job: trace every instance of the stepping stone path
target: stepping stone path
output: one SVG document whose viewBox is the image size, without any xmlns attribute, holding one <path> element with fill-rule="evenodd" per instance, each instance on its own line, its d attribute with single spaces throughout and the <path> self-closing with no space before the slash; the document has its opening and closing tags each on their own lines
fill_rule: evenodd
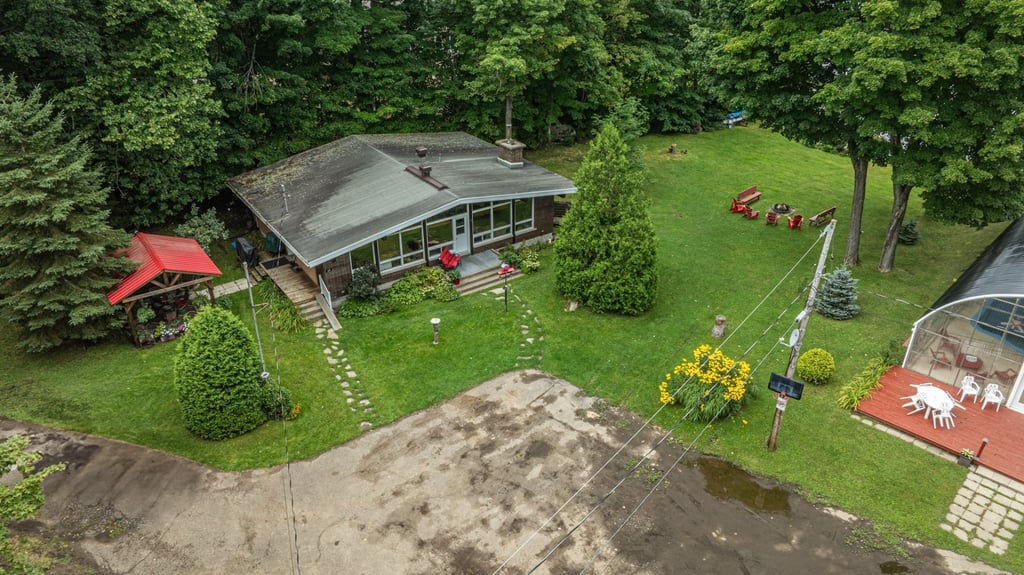
<svg viewBox="0 0 1024 575">
<path fill-rule="evenodd" d="M 336 331 L 331 328 L 324 319 L 315 324 L 316 337 L 324 344 L 323 352 L 336 381 L 340 387 L 350 410 L 360 416 L 363 420 L 358 424 L 361 430 L 366 431 L 373 428 L 372 420 L 374 412 L 370 399 L 366 396 L 356 371 L 354 371 L 340 345 Z"/>
<path fill-rule="evenodd" d="M 543 357 L 543 346 L 544 338 L 542 325 L 540 319 L 521 299 L 518 294 L 510 293 L 509 312 L 511 313 L 518 307 L 520 322 L 520 332 L 523 338 L 514 368 L 521 369 L 540 368 Z M 490 291 L 500 303 L 505 301 L 504 287 L 500 287 Z"/>
</svg>

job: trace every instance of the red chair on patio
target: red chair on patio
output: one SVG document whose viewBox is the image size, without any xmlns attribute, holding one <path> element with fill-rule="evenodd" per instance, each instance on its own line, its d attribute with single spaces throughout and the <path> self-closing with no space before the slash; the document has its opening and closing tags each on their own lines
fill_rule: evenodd
<svg viewBox="0 0 1024 575">
<path fill-rule="evenodd" d="M 790 229 L 802 230 L 803 215 L 797 215 L 793 217 L 788 217 L 788 224 Z"/>
</svg>

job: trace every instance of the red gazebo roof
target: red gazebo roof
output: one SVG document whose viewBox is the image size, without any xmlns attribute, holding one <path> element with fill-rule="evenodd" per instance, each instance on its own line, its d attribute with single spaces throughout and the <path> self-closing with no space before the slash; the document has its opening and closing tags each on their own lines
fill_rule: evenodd
<svg viewBox="0 0 1024 575">
<path fill-rule="evenodd" d="M 112 305 L 116 305 L 164 272 L 220 276 L 221 272 L 201 247 L 194 239 L 143 233 L 139 232 L 132 239 L 131 245 L 127 250 L 127 257 L 141 264 L 136 270 L 121 280 L 117 286 L 106 295 Z"/>
</svg>

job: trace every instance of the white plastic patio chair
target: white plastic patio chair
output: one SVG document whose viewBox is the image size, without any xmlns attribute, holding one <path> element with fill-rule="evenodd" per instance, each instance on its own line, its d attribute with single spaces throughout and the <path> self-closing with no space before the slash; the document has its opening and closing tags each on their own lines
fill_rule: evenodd
<svg viewBox="0 0 1024 575">
<path fill-rule="evenodd" d="M 974 403 L 976 404 L 980 390 L 979 386 L 972 375 L 965 375 L 962 381 L 961 386 L 960 402 L 963 402 L 966 396 L 973 396 Z"/>
<path fill-rule="evenodd" d="M 933 429 L 937 428 L 940 425 L 948 429 L 955 427 L 954 419 L 951 409 L 934 410 L 932 414 Z"/>
<path fill-rule="evenodd" d="M 1004 400 L 1004 396 L 999 388 L 998 384 L 987 384 L 984 391 L 982 407 L 983 410 L 989 403 L 994 403 L 998 412 L 1000 407 Z"/>
</svg>

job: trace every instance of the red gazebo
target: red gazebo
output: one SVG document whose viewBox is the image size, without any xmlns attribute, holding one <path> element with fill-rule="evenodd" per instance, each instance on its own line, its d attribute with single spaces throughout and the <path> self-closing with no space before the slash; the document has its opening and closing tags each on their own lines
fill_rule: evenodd
<svg viewBox="0 0 1024 575">
<path fill-rule="evenodd" d="M 134 237 L 125 255 L 140 264 L 136 270 L 121 280 L 107 295 L 111 305 L 123 304 L 128 318 L 133 344 L 139 345 L 137 330 L 135 308 L 139 301 L 199 285 L 206 284 L 210 300 L 214 302 L 213 277 L 220 276 L 221 272 L 201 247 L 194 239 L 143 233 L 139 232 Z"/>
</svg>

